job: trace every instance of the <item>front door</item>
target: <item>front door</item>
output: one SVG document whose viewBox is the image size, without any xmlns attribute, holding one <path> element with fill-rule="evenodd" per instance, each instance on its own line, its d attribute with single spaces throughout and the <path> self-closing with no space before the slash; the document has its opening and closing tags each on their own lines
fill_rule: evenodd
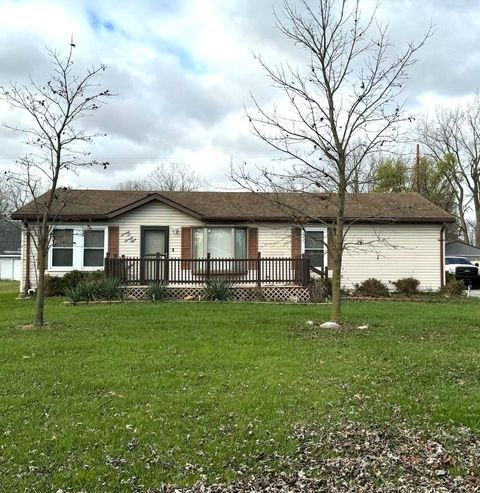
<svg viewBox="0 0 480 493">
<path fill-rule="evenodd" d="M 168 236 L 168 227 L 142 227 L 141 242 L 141 256 L 143 260 L 142 281 L 147 284 L 155 282 L 165 281 L 167 272 Z"/>
</svg>

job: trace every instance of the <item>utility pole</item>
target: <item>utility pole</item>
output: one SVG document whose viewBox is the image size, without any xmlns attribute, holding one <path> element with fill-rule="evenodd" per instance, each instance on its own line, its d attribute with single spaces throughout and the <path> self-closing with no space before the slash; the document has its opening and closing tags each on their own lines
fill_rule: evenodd
<svg viewBox="0 0 480 493">
<path fill-rule="evenodd" d="M 420 168 L 420 146 L 421 145 L 417 144 L 416 149 L 416 159 L 415 176 L 416 190 L 419 194 L 420 192 L 420 173 L 421 175 Z"/>
</svg>

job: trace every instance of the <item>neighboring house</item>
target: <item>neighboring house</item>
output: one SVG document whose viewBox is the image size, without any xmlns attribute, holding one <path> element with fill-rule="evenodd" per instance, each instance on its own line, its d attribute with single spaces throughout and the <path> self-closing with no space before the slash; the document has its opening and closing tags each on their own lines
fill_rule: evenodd
<svg viewBox="0 0 480 493">
<path fill-rule="evenodd" d="M 470 245 L 459 239 L 447 241 L 445 247 L 445 255 L 455 257 L 464 257 L 468 259 L 473 263 L 480 262 L 480 248 Z"/>
<path fill-rule="evenodd" d="M 61 275 L 73 269 L 90 271 L 104 268 L 106 255 L 109 255 L 108 268 L 127 283 L 141 285 L 160 279 L 175 284 L 201 284 L 210 275 L 223 276 L 239 285 L 254 281 L 259 274 L 264 284 L 293 284 L 306 281 L 304 266 L 313 267 L 317 273 L 333 269 L 329 233 L 335 214 L 335 194 L 257 194 L 245 192 L 158 192 L 99 190 L 60 190 L 53 211 L 56 222 L 48 255 L 48 275 Z M 349 194 L 346 207 L 347 229 L 341 284 L 348 289 L 370 277 L 378 278 L 393 288 L 392 281 L 409 276 L 418 278 L 422 290 L 436 290 L 442 286 L 444 275 L 444 224 L 454 221 L 453 217 L 416 193 L 386 194 Z M 35 284 L 35 255 L 33 243 L 25 232 L 22 244 L 23 269 L 22 289 Z M 36 219 L 35 204 L 28 204 L 11 216 L 33 227 Z M 207 256 L 231 260 L 207 262 Z M 295 260 L 307 256 L 308 264 Z"/>
<path fill-rule="evenodd" d="M 21 271 L 21 224 L 16 225 L 5 221 L 0 221 L 0 280 L 15 280 L 20 281 L 22 276 Z"/>
</svg>

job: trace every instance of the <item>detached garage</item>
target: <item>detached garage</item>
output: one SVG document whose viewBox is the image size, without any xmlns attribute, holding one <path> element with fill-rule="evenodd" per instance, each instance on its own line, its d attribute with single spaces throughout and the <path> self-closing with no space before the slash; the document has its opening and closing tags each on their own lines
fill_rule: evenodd
<svg viewBox="0 0 480 493">
<path fill-rule="evenodd" d="M 445 249 L 445 255 L 453 257 L 465 257 L 473 263 L 480 261 L 480 248 L 470 245 L 459 239 L 457 239 L 446 242 Z"/>
<path fill-rule="evenodd" d="M 20 226 L 17 226 L 4 221 L 0 222 L 0 280 L 21 280 L 21 235 Z"/>
</svg>

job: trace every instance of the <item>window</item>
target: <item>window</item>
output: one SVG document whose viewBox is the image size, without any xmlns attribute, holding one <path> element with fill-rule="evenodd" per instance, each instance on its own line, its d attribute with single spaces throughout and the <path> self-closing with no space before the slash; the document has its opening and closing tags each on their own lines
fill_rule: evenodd
<svg viewBox="0 0 480 493">
<path fill-rule="evenodd" d="M 56 270 L 70 270 L 74 269 L 91 270 L 102 268 L 104 264 L 104 259 L 106 252 L 106 227 L 66 227 L 58 226 L 53 229 L 52 234 L 52 241 L 49 253 L 49 269 Z"/>
<path fill-rule="evenodd" d="M 325 231 L 317 229 L 306 229 L 304 233 L 304 251 L 305 255 L 309 257 L 310 261 L 310 265 L 319 269 L 323 269 L 325 266 Z"/>
<path fill-rule="evenodd" d="M 104 244 L 105 246 L 104 238 L 105 234 L 104 230 L 85 230 L 84 233 L 83 267 L 102 267 L 104 260 Z"/>
<path fill-rule="evenodd" d="M 462 265 L 472 265 L 472 264 L 467 258 L 457 257 L 447 257 L 445 260 L 446 265 L 455 265 L 453 264 Z"/>
<path fill-rule="evenodd" d="M 74 243 L 73 239 L 74 233 L 74 229 L 54 229 L 52 235 L 52 252 L 51 265 L 54 267 L 73 267 L 73 251 Z"/>
<path fill-rule="evenodd" d="M 209 252 L 212 258 L 246 258 L 247 254 L 247 230 L 244 228 L 234 228 L 216 227 L 214 228 L 195 228 L 193 231 L 193 254 L 194 258 L 205 258 Z"/>
</svg>

